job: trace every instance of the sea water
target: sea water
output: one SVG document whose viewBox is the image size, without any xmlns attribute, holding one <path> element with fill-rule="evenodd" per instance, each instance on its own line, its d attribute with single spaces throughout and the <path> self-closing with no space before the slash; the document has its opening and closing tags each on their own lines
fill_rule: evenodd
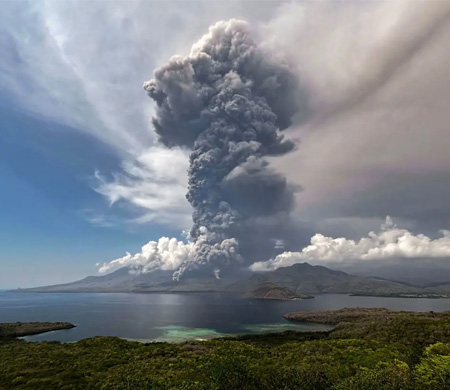
<svg viewBox="0 0 450 390">
<path fill-rule="evenodd" d="M 232 335 L 269 333 L 286 330 L 317 331 L 331 329 L 326 325 L 290 322 L 283 319 L 283 314 L 296 311 L 330 310 L 348 307 L 383 307 L 395 310 L 430 311 L 450 310 L 450 299 L 361 297 L 338 294 L 328 294 L 318 295 L 313 299 L 289 301 L 277 301 L 246 299 L 234 294 L 206 293 L 189 293 L 185 294 L 173 293 L 130 294 L 120 293 L 42 293 L 0 292 L 0 322 L 59 321 L 67 321 L 77 325 L 74 329 L 58 331 L 27 337 L 29 341 L 55 340 L 65 342 L 72 342 L 95 336 L 116 336 L 126 339 L 142 341 L 162 341 L 177 342 L 187 340 L 201 340 Z"/>
</svg>

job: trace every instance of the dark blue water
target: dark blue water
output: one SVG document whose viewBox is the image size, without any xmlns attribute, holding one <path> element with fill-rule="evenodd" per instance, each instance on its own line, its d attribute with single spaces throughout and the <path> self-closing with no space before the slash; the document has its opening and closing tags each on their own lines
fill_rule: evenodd
<svg viewBox="0 0 450 390">
<path fill-rule="evenodd" d="M 283 314 L 294 311 L 327 310 L 348 307 L 383 307 L 396 310 L 429 311 L 439 311 L 450 310 L 450 300 L 444 299 L 383 298 L 377 297 L 355 297 L 338 294 L 317 295 L 314 299 L 294 301 L 267 301 L 246 299 L 230 294 L 120 294 L 86 294 L 82 293 L 70 294 L 45 294 L 0 292 L 0 322 L 57 321 L 68 321 L 77 325 L 75 329 L 47 333 L 26 338 L 33 341 L 54 340 L 69 342 L 95 336 L 116 336 L 128 339 L 178 341 L 189 339 L 203 339 L 230 334 L 257 333 L 289 329 L 306 330 L 324 330 L 328 327 L 315 324 L 296 324 L 283 320 Z"/>
</svg>

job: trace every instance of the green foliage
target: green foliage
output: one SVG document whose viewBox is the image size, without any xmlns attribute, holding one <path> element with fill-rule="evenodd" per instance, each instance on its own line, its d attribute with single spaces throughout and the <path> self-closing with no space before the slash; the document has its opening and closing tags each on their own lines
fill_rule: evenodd
<svg viewBox="0 0 450 390">
<path fill-rule="evenodd" d="M 423 358 L 416 368 L 415 373 L 417 388 L 424 389 L 437 390 L 450 388 L 450 344 L 437 343 L 426 348 Z"/>
<path fill-rule="evenodd" d="M 245 358 L 234 355 L 225 355 L 218 358 L 208 364 L 207 373 L 206 388 L 213 390 L 257 390 L 261 388 L 261 381 L 258 375 L 254 371 L 250 369 L 249 361 Z"/>
<path fill-rule="evenodd" d="M 393 390 L 412 389 L 411 372 L 410 368 L 406 363 L 396 360 L 391 363 L 382 362 L 378 363 L 375 369 L 369 369 L 364 367 L 353 377 L 351 377 L 343 381 L 336 386 L 336 390 L 381 390 L 386 389 Z"/>
<path fill-rule="evenodd" d="M 280 334 L 221 339 L 180 344 L 153 343 L 145 344 L 108 337 L 99 337 L 68 344 L 56 342 L 30 343 L 20 340 L 7 340 L 0 344 L 0 390 L 12 389 L 111 390 L 298 390 L 401 390 L 450 389 L 450 347 L 449 316 L 418 316 L 399 313 L 388 318 L 339 323 L 335 331 L 319 333 L 303 333 L 287 332 Z"/>
</svg>

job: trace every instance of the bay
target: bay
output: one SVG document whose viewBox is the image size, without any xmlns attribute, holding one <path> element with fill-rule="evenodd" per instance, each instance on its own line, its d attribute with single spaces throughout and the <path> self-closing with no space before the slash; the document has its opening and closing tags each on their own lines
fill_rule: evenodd
<svg viewBox="0 0 450 390">
<path fill-rule="evenodd" d="M 36 293 L 0 292 L 0 322 L 63 321 L 74 323 L 77 327 L 73 329 L 47 333 L 25 338 L 30 341 L 51 341 L 72 342 L 95 336 L 115 336 L 131 340 L 146 341 L 163 341 L 176 342 L 193 339 L 206 339 L 229 335 L 266 333 L 291 329 L 302 331 L 317 331 L 331 329 L 326 325 L 293 323 L 283 319 L 283 314 L 296 311 L 331 310 L 348 307 L 382 307 L 395 310 L 428 311 L 439 311 L 450 310 L 450 300 L 446 299 L 365 297 L 350 296 L 341 294 L 328 294 L 318 295 L 313 299 L 290 301 L 273 301 L 248 299 L 232 294 L 208 293 L 191 293 L 187 294 L 171 293 L 134 294 L 118 293 Z"/>
</svg>

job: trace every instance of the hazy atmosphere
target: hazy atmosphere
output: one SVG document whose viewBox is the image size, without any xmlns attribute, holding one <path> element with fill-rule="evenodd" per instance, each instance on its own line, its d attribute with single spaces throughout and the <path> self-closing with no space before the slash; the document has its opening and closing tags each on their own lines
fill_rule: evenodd
<svg viewBox="0 0 450 390">
<path fill-rule="evenodd" d="M 385 266 L 400 264 L 420 274 L 423 263 L 445 270 L 450 256 L 450 111 L 447 106 L 450 99 L 450 2 L 444 1 L 355 1 L 288 2 L 167 2 L 139 1 L 113 2 L 1 1 L 0 44 L 0 170 L 2 181 L 0 208 L 0 289 L 64 283 L 126 267 L 135 275 L 169 271 L 176 282 L 193 275 L 208 275 L 218 280 L 255 272 L 266 272 L 303 262 L 362 273 Z"/>
</svg>

